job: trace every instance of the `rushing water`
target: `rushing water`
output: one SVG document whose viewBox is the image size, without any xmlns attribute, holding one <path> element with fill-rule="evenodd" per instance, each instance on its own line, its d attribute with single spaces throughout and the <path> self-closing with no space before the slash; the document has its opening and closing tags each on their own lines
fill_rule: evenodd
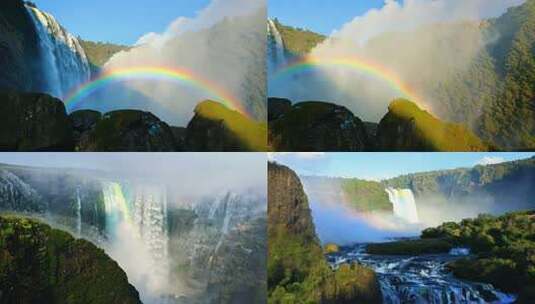
<svg viewBox="0 0 535 304">
<path fill-rule="evenodd" d="M 375 270 L 378 276 L 384 304 L 451 304 L 474 303 L 481 304 L 485 303 L 502 304 L 512 303 L 517 299 L 513 295 L 502 293 L 489 284 L 463 281 L 456 278 L 447 270 L 447 264 L 470 252 L 465 249 L 460 248 L 447 254 L 414 256 L 391 256 L 371 255 L 365 253 L 366 244 L 360 244 L 342 250 L 340 253 L 329 255 L 327 259 L 334 269 L 343 263 L 355 261 L 368 266 Z"/>
<path fill-rule="evenodd" d="M 82 232 L 82 203 L 80 195 L 80 187 L 77 187 L 76 190 L 76 218 L 77 216 L 76 230 L 79 238 L 81 236 Z"/>
<path fill-rule="evenodd" d="M 43 75 L 39 75 L 44 78 L 45 87 L 41 90 L 58 98 L 65 98 L 71 91 L 90 79 L 90 67 L 86 55 L 77 38 L 67 31 L 57 22 L 53 16 L 34 7 L 28 6 L 26 7 L 35 26 L 38 37 L 41 56 L 40 61 L 42 67 Z"/>
<path fill-rule="evenodd" d="M 106 233 L 111 239 L 111 254 L 126 271 L 133 280 L 136 286 L 142 290 L 141 295 L 145 302 L 152 303 L 164 303 L 164 298 L 159 297 L 166 292 L 169 281 L 169 266 L 168 245 L 169 239 L 167 225 L 167 194 L 163 187 L 140 185 L 126 187 L 116 182 L 104 182 L 103 187 L 103 193 L 106 216 Z"/>
<path fill-rule="evenodd" d="M 415 199 L 411 189 L 403 189 L 387 188 L 386 191 L 388 194 L 390 202 L 393 204 L 394 214 L 399 217 L 405 220 L 409 223 L 414 224 L 419 222 L 418 214 Z"/>
</svg>

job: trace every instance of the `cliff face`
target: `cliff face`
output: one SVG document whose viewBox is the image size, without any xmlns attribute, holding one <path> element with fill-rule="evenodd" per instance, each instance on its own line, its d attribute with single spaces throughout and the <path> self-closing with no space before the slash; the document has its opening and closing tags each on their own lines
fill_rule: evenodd
<svg viewBox="0 0 535 304">
<path fill-rule="evenodd" d="M 315 230 L 308 203 L 308 199 L 304 192 L 301 182 L 295 172 L 286 167 L 270 163 L 268 169 L 268 203 L 269 235 L 276 235 L 278 232 L 293 235 L 299 235 L 305 241 L 310 242 L 313 247 L 319 244 L 318 238 L 316 237 Z"/>
<path fill-rule="evenodd" d="M 440 194 L 449 199 L 456 199 L 480 195 L 489 196 L 493 198 L 495 202 L 505 205 L 514 206 L 518 208 L 533 208 L 533 198 L 535 195 L 535 189 L 532 187 L 535 180 L 535 157 L 528 159 L 492 165 L 482 166 L 476 166 L 472 168 L 448 170 L 413 174 L 402 176 L 385 181 L 385 184 L 395 187 L 412 189 L 416 196 L 420 197 Z"/>
<path fill-rule="evenodd" d="M 307 199 L 300 181 L 296 174 L 289 168 L 272 163 L 268 164 L 268 303 L 381 303 L 381 298 L 378 283 L 374 271 L 356 264 L 342 266 L 338 271 L 331 270 L 323 256 L 322 249 L 317 238 Z"/>
<path fill-rule="evenodd" d="M 130 284 L 124 271 L 108 256 L 100 249 L 85 240 L 76 240 L 67 233 L 52 228 L 37 221 L 24 218 L 10 217 L 0 217 L 0 303 L 109 303 L 134 304 L 141 303 L 137 290 Z"/>
<path fill-rule="evenodd" d="M 43 85 L 35 75 L 39 75 L 41 71 L 38 60 L 40 53 L 38 47 L 38 36 L 33 24 L 32 20 L 25 7 L 23 1 L 19 0 L 6 0 L 0 2 L 0 67 L 0 90 L 11 90 L 34 91 Z"/>
</svg>

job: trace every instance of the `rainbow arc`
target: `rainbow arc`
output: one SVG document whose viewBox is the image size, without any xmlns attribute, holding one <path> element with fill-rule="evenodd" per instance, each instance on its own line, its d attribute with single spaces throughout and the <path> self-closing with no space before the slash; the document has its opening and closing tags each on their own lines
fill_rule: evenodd
<svg viewBox="0 0 535 304">
<path fill-rule="evenodd" d="M 237 98 L 214 82 L 193 73 L 185 69 L 150 66 L 133 67 L 118 69 L 114 69 L 106 71 L 100 76 L 82 85 L 69 95 L 65 102 L 66 106 L 70 111 L 79 109 L 87 97 L 101 89 L 111 84 L 115 83 L 141 79 L 146 80 L 169 81 L 195 88 L 204 92 L 215 100 L 220 102 L 229 108 L 237 111 L 249 117 L 241 102 Z"/>
</svg>

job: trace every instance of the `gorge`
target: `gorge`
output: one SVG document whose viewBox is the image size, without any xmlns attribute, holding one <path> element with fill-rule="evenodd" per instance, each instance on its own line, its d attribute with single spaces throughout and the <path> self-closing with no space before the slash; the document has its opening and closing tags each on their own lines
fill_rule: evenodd
<svg viewBox="0 0 535 304">
<path fill-rule="evenodd" d="M 531 287 L 534 278 L 528 273 L 532 266 L 534 222 L 533 190 L 531 186 L 535 180 L 535 157 L 530 157 L 463 168 L 412 173 L 381 180 L 315 175 L 314 172 L 325 172 L 326 168 L 349 166 L 338 159 L 352 162 L 358 168 L 373 166 L 359 164 L 359 158 L 339 153 L 327 153 L 326 156 L 274 156 L 276 161 L 291 163 L 308 174 L 299 176 L 303 189 L 302 199 L 308 202 L 310 217 L 303 211 L 282 210 L 278 205 L 283 199 L 273 202 L 275 195 L 270 198 L 270 207 L 280 218 L 289 217 L 284 231 L 293 229 L 310 221 L 326 260 L 334 274 L 355 263 L 374 271 L 381 292 L 381 303 L 528 303 L 534 299 Z M 296 254 L 294 263 L 298 269 L 308 269 L 304 258 Z M 281 253 L 284 247 L 278 247 L 269 253 L 270 258 Z M 294 190 L 277 188 L 291 197 Z M 287 179 L 279 176 L 277 183 L 285 183 Z M 366 176 L 369 172 L 359 171 L 357 176 Z M 354 273 L 351 277 L 358 282 L 360 276 Z M 390 164 L 375 164 L 379 167 Z M 419 161 L 425 161 L 424 154 Z"/>
<path fill-rule="evenodd" d="M 123 176 L 100 171 L 80 169 L 61 169 L 17 166 L 2 164 L 0 168 L 0 212 L 4 215 L 32 217 L 97 245 L 119 264 L 139 293 L 143 303 L 167 304 L 196 303 L 229 303 L 254 301 L 264 296 L 262 285 L 266 283 L 262 275 L 265 270 L 265 233 L 261 232 L 265 224 L 265 204 L 261 194 L 250 192 L 239 193 L 225 192 L 183 200 L 187 193 L 176 193 L 171 186 L 146 177 Z M 239 268 L 239 273 L 229 274 Z"/>
</svg>

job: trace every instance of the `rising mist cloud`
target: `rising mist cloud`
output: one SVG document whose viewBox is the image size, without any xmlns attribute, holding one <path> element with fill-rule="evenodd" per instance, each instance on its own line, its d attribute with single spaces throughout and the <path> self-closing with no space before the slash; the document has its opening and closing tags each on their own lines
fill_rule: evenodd
<svg viewBox="0 0 535 304">
<path fill-rule="evenodd" d="M 485 36 L 479 21 L 484 19 L 499 16 L 512 6 L 521 4 L 525 0 L 409 0 L 401 1 L 387 0 L 381 9 L 374 9 L 361 16 L 355 18 L 333 33 L 328 39 L 311 51 L 311 55 L 318 58 L 329 58 L 352 57 L 381 66 L 414 91 L 419 105 L 444 119 L 457 120 L 448 106 L 436 96 L 437 87 L 457 77 L 470 67 L 484 46 L 497 38 Z M 403 97 L 403 93 L 381 76 L 364 73 L 349 68 L 329 67 L 319 67 L 315 73 L 293 74 L 292 78 L 278 79 L 275 87 L 270 84 L 270 96 L 287 96 L 295 101 L 308 100 L 324 100 L 337 103 L 347 107 L 363 120 L 378 122 L 386 112 L 388 104 L 395 98 Z M 480 105 L 474 103 L 475 113 Z"/>
<path fill-rule="evenodd" d="M 193 74 L 214 83 L 224 91 L 238 99 L 243 107 L 254 117 L 260 119 L 265 118 L 265 74 L 264 67 L 266 26 L 265 28 L 266 12 L 265 3 L 261 0 L 214 0 L 193 18 L 178 17 L 163 33 L 148 33 L 139 39 L 134 48 L 116 54 L 104 65 L 104 70 L 111 70 L 144 66 L 154 66 L 188 70 Z M 144 79 L 140 81 L 131 81 L 118 86 L 111 86 L 87 104 L 92 104 L 95 108 L 108 111 L 119 108 L 137 108 L 152 112 L 169 123 L 184 126 L 191 119 L 195 105 L 205 99 L 221 99 L 205 90 L 208 86 L 201 84 L 201 89 L 165 81 L 151 81 Z M 123 93 L 129 90 L 136 93 Z"/>
</svg>

